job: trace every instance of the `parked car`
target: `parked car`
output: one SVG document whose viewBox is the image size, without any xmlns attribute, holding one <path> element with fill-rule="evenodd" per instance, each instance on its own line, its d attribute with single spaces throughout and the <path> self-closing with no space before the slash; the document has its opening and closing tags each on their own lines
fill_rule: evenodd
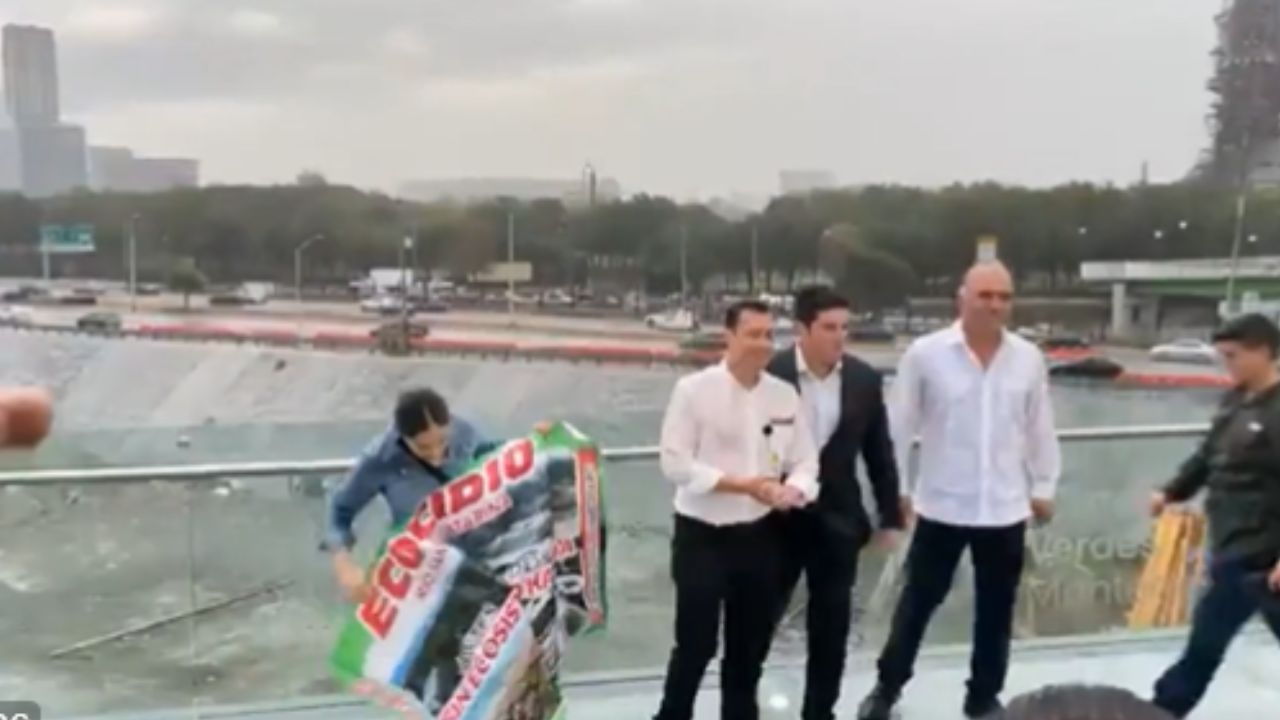
<svg viewBox="0 0 1280 720">
<path fill-rule="evenodd" d="M 93 312 L 78 318 L 76 325 L 77 329 L 86 332 L 111 333 L 119 333 L 123 328 L 122 318 L 117 314 L 106 312 Z"/>
<path fill-rule="evenodd" d="M 158 296 L 162 294 L 163 288 L 161 285 L 153 283 L 143 283 L 136 286 L 136 293 L 140 296 Z"/>
<path fill-rule="evenodd" d="M 644 321 L 646 326 L 652 329 L 668 331 L 683 332 L 697 331 L 700 327 L 700 323 L 694 314 L 686 309 L 675 309 L 663 313 L 651 314 L 645 317 Z"/>
<path fill-rule="evenodd" d="M 31 309 L 23 306 L 13 305 L 2 305 L 0 308 L 0 325 L 5 326 L 29 326 L 34 324 L 34 319 Z"/>
<path fill-rule="evenodd" d="M 1170 343 L 1157 345 L 1150 349 L 1149 356 L 1152 361 L 1161 362 L 1177 362 L 1199 364 L 1218 364 L 1219 358 L 1216 348 L 1202 340 L 1186 338 L 1176 340 Z"/>
</svg>

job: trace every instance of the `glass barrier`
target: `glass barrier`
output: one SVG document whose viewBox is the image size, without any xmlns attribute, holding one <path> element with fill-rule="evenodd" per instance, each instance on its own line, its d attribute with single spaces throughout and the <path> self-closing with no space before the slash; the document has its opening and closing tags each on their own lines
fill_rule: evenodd
<svg viewBox="0 0 1280 720">
<path fill-rule="evenodd" d="M 334 585 L 326 555 L 318 551 L 328 494 L 340 477 L 225 478 L 216 481 L 5 489 L 0 520 L 6 540 L 0 552 L 0 593 L 7 611 L 0 618 L 7 641 L 0 654 L 0 696 L 31 695 L 61 714 L 286 700 L 335 692 L 326 660 L 347 608 Z M 1025 639 L 1124 631 L 1146 554 L 1151 525 L 1144 504 L 1152 485 L 1167 476 L 1195 444 L 1192 438 L 1068 442 L 1055 523 L 1030 533 L 1015 636 Z M 606 466 L 610 619 L 608 631 L 573 642 L 568 659 L 569 672 L 633 671 L 660 674 L 670 648 L 673 598 L 668 569 L 672 492 L 651 460 Z M 870 549 L 863 555 L 858 586 L 859 618 L 851 643 L 856 650 L 879 652 L 897 594 L 897 560 Z M 931 627 L 929 643 L 968 642 L 972 620 L 972 572 L 960 570 L 955 589 Z M 775 644 L 774 661 L 803 657 L 803 585 Z M 386 510 L 376 501 L 358 524 L 363 558 L 368 559 L 386 527 Z M 341 457 L 365 442 L 370 427 L 323 435 L 328 446 L 311 457 Z M 212 443 L 207 456 L 195 452 L 188 462 L 220 460 L 234 443 Z M 293 430 L 275 429 L 274 441 Z M 1191 422 L 1193 416 L 1163 419 Z"/>
<path fill-rule="evenodd" d="M 4 507 L 7 540 L 1 569 L 11 597 L 4 621 L 9 623 L 0 686 L 22 687 L 55 710 L 81 712 L 279 700 L 335 692 L 325 662 L 346 607 L 333 585 L 327 560 L 315 547 L 323 526 L 327 491 L 339 478 L 297 477 L 242 479 L 229 477 L 213 482 L 7 489 Z M 1148 545 L 1150 523 L 1141 512 L 1151 484 L 1191 448 L 1192 439 L 1069 442 L 1056 522 L 1031 532 L 1016 628 L 1019 639 L 1124 631 Z M 608 466 L 609 565 L 611 617 L 609 631 L 574 642 L 568 664 L 570 672 L 659 671 L 669 651 L 672 603 L 669 576 L 670 492 L 651 461 Z M 859 620 L 851 642 L 854 649 L 879 650 L 896 596 L 895 560 L 870 550 L 863 557 L 859 583 Z M 931 627 L 930 643 L 968 642 L 972 608 L 971 573 L 961 570 L 953 593 Z M 803 654 L 803 589 L 775 646 L 774 660 L 796 659 Z M 380 538 L 387 512 L 377 502 L 358 524 L 362 538 Z M 376 541 L 362 544 L 366 559 Z"/>
</svg>

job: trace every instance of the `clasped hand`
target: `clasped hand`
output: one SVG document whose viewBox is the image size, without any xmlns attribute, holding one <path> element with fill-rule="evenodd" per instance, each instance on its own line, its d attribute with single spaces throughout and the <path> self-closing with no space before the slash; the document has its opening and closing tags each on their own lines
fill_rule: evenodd
<svg viewBox="0 0 1280 720">
<path fill-rule="evenodd" d="M 750 495 L 759 502 L 777 510 L 789 510 L 801 508 L 809 504 L 807 498 L 799 489 L 785 484 L 774 478 L 762 478 L 754 479 Z"/>
</svg>

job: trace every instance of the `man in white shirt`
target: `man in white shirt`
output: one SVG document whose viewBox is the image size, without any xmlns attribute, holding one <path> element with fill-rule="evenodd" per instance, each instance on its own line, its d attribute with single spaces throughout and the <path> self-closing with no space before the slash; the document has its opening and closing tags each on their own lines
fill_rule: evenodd
<svg viewBox="0 0 1280 720">
<path fill-rule="evenodd" d="M 725 319 L 727 345 L 724 362 L 678 380 L 664 418 L 659 445 L 662 473 L 676 485 L 672 575 L 676 591 L 675 642 L 667 672 L 662 703 L 655 720 L 690 720 L 705 668 L 716 653 L 722 613 L 724 617 L 724 654 L 721 668 L 722 720 L 758 720 L 757 686 L 771 640 L 780 579 L 779 532 L 773 512 L 802 508 L 818 496 L 818 458 L 797 393 L 789 384 L 763 373 L 772 355 L 772 318 L 768 306 L 752 300 L 730 306 Z"/>
<path fill-rule="evenodd" d="M 1012 307 L 1012 277 L 1001 263 L 977 264 L 967 273 L 959 295 L 961 319 L 956 325 L 917 340 L 902 357 L 888 408 L 901 476 L 909 489 L 912 485 L 907 464 L 913 438 L 920 436 L 919 479 L 914 485 L 913 504 L 919 520 L 906 565 L 906 584 L 894 615 L 890 636 L 879 661 L 879 683 L 860 708 L 860 720 L 887 720 L 909 678 L 931 616 L 948 594 L 959 559 L 966 547 L 971 550 L 975 574 L 976 603 L 971 673 L 963 712 L 970 718 L 994 717 L 1001 709 L 999 698 L 1007 672 L 1014 606 L 1023 565 L 1026 522 L 1032 517 L 1044 523 L 1050 519 L 1062 461 L 1053 421 L 1046 366 L 1038 348 L 1005 329 Z"/>
</svg>

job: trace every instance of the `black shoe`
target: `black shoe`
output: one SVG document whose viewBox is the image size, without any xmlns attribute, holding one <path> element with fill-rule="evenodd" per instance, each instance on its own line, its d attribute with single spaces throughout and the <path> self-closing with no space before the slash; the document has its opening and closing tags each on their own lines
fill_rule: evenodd
<svg viewBox="0 0 1280 720">
<path fill-rule="evenodd" d="M 972 720 L 994 720 L 1004 708 L 998 698 L 978 699 L 970 696 L 966 698 L 963 709 L 966 717 Z"/>
<path fill-rule="evenodd" d="M 893 709 L 899 698 L 899 692 L 890 690 L 882 685 L 877 685 L 861 704 L 857 716 L 858 720 L 892 720 Z"/>
</svg>

